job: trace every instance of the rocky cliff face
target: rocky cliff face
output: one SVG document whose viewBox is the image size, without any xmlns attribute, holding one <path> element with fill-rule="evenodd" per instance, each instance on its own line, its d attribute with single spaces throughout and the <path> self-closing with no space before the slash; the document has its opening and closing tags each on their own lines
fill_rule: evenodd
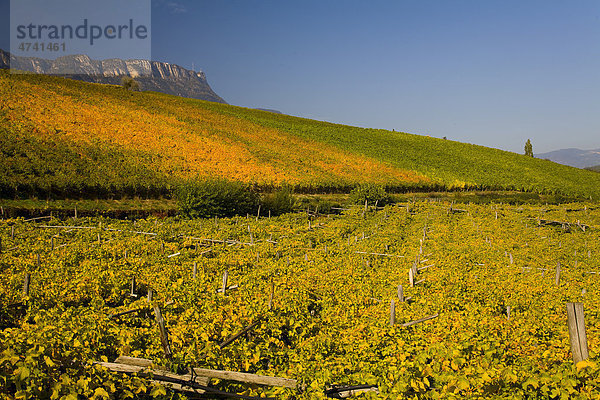
<svg viewBox="0 0 600 400">
<path fill-rule="evenodd" d="M 122 77 L 127 76 L 134 78 L 139 82 L 141 90 L 156 91 L 174 95 L 223 103 L 227 103 L 211 89 L 203 72 L 192 71 L 174 64 L 144 60 L 123 60 L 119 59 L 93 60 L 85 55 L 66 56 L 51 60 L 28 57 L 11 57 L 10 54 L 0 49 L 0 68 L 10 68 L 44 74 L 60 74 L 75 79 L 97 83 L 120 84 Z"/>
</svg>

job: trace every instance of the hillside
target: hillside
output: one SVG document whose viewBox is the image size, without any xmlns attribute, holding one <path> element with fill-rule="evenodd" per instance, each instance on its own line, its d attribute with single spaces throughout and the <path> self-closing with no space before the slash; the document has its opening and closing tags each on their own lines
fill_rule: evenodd
<svg viewBox="0 0 600 400">
<path fill-rule="evenodd" d="M 286 183 L 304 191 L 343 191 L 360 182 L 377 183 L 404 190 L 457 189 L 465 188 L 522 190 L 583 196 L 600 196 L 600 175 L 496 149 L 404 133 L 352 127 L 151 92 L 129 92 L 117 86 L 92 84 L 56 77 L 37 75 L 12 75 L 3 70 L 0 74 L 0 144 L 1 148 L 0 165 L 5 172 L 0 178 L 1 196 L 30 195 L 92 196 L 136 195 L 151 197 L 167 195 L 171 188 L 183 181 L 197 177 L 220 176 L 252 183 L 265 187 Z"/>
<path fill-rule="evenodd" d="M 594 166 L 585 168 L 587 170 L 593 171 L 596 172 L 600 172 L 600 165 L 598 165 Z"/>
</svg>

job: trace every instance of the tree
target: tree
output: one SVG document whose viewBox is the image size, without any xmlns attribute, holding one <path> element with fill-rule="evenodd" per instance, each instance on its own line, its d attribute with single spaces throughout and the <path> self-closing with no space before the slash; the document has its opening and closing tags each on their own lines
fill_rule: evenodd
<svg viewBox="0 0 600 400">
<path fill-rule="evenodd" d="M 527 156 L 534 157 L 532 146 L 530 139 L 528 139 L 526 143 L 524 149 L 526 157 Z"/>
<path fill-rule="evenodd" d="M 139 83 L 132 78 L 127 76 L 124 76 L 121 81 L 122 87 L 128 90 L 137 91 L 139 90 Z"/>
</svg>

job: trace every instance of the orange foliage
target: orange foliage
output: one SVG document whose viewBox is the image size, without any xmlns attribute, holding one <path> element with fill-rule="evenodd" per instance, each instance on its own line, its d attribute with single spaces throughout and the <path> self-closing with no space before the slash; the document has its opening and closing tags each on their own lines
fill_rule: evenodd
<svg viewBox="0 0 600 400">
<path fill-rule="evenodd" d="M 266 183 L 316 184 L 324 182 L 347 183 L 363 182 L 384 183 L 425 182 L 429 179 L 414 172 L 399 169 L 367 157 L 358 155 L 321 143 L 312 142 L 286 132 L 264 127 L 240 118 L 225 116 L 202 107 L 203 103 L 154 93 L 126 93 L 120 87 L 78 83 L 67 85 L 61 79 L 45 80 L 43 84 L 34 79 L 26 79 L 4 74 L 0 79 L 0 95 L 8 106 L 7 118 L 13 123 L 27 126 L 50 140 L 57 135 L 63 135 L 72 140 L 82 142 L 100 142 L 148 152 L 154 155 L 154 167 L 161 172 L 184 178 L 196 176 L 219 176 L 247 182 Z M 14 81 L 11 89 L 8 81 Z"/>
</svg>

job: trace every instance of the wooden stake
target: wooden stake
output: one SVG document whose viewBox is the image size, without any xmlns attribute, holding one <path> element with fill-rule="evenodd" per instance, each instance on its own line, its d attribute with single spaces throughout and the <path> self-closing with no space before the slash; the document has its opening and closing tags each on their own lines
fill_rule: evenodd
<svg viewBox="0 0 600 400">
<path fill-rule="evenodd" d="M 226 269 L 223 274 L 222 281 L 222 290 L 223 296 L 225 296 L 227 287 L 228 276 L 228 272 Z"/>
<path fill-rule="evenodd" d="M 258 221 L 260 216 L 261 205 L 259 205 L 257 213 L 256 221 Z"/>
<path fill-rule="evenodd" d="M 556 270 L 555 275 L 555 285 L 558 286 L 560 282 L 560 278 L 561 268 L 560 262 L 557 262 Z"/>
<path fill-rule="evenodd" d="M 271 277 L 270 288 L 270 294 L 268 307 L 270 311 L 273 307 L 273 303 L 275 286 L 274 285 L 273 279 Z"/>
<path fill-rule="evenodd" d="M 427 321 L 438 317 L 439 315 L 440 314 L 435 314 L 433 315 L 419 319 L 418 320 L 412 321 L 402 324 L 402 327 L 406 327 L 410 326 Z"/>
<path fill-rule="evenodd" d="M 400 302 L 404 302 L 405 300 L 404 296 L 403 289 L 402 285 L 398 285 L 397 291 L 398 299 Z"/>
<path fill-rule="evenodd" d="M 132 297 L 137 297 L 137 294 L 135 294 L 136 280 L 134 276 L 131 280 L 130 295 Z"/>
<path fill-rule="evenodd" d="M 167 331 L 165 327 L 164 320 L 159 306 L 154 306 L 154 311 L 157 323 L 159 326 L 160 331 L 161 341 L 165 355 L 170 359 L 172 355 L 169 342 Z"/>
<path fill-rule="evenodd" d="M 153 298 L 153 292 L 152 288 L 149 288 L 148 291 L 147 295 L 147 299 L 148 303 L 151 303 Z"/>
<path fill-rule="evenodd" d="M 394 326 L 395 324 L 395 316 L 396 318 L 395 311 L 395 303 L 393 298 L 390 303 L 390 326 Z"/>
<path fill-rule="evenodd" d="M 261 321 L 260 317 L 258 320 L 257 320 L 249 326 L 245 328 L 239 332 L 233 335 L 221 343 L 219 345 L 220 348 L 223 348 L 230 344 L 243 335 L 256 327 Z"/>
<path fill-rule="evenodd" d="M 574 363 L 576 364 L 581 361 L 588 359 L 589 355 L 588 352 L 587 339 L 585 327 L 583 308 L 583 303 L 567 303 L 567 309 L 568 325 L 571 348 L 572 355 Z"/>
<path fill-rule="evenodd" d="M 14 240 L 14 233 L 15 229 L 14 226 L 15 225 L 11 226 L 11 240 Z"/>
<path fill-rule="evenodd" d="M 513 262 L 513 258 L 512 253 L 509 253 L 510 263 L 512 266 Z"/>
<path fill-rule="evenodd" d="M 30 286 L 30 275 L 28 272 L 26 275 L 25 273 L 23 288 L 23 296 L 29 296 Z"/>
<path fill-rule="evenodd" d="M 413 268 L 409 269 L 409 282 L 412 288 L 413 286 L 414 288 L 414 280 L 413 269 L 411 269 Z"/>
<path fill-rule="evenodd" d="M 510 319 L 510 316 L 511 308 L 512 307 L 508 306 L 506 308 L 507 319 Z"/>
<path fill-rule="evenodd" d="M 197 262 L 194 262 L 193 267 L 193 278 L 195 281 L 197 274 Z"/>
</svg>

